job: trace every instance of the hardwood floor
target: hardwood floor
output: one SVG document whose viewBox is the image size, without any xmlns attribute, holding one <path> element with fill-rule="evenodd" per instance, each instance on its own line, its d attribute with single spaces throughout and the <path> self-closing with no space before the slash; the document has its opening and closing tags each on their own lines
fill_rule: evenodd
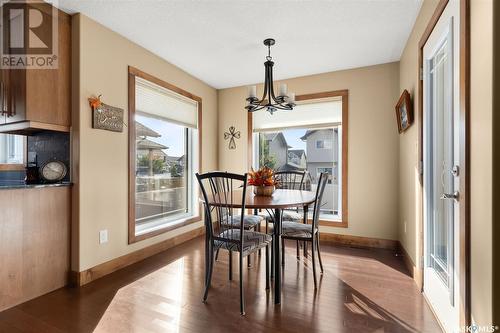
<svg viewBox="0 0 500 333">
<path fill-rule="evenodd" d="M 237 256 L 233 256 L 234 264 L 233 281 L 228 281 L 228 254 L 222 251 L 215 265 L 212 287 L 209 293 L 207 305 L 201 302 L 204 276 L 204 238 L 200 237 L 123 269 L 80 288 L 64 288 L 0 313 L 0 332 L 73 332 L 304 332 L 441 332 L 437 322 L 405 268 L 402 260 L 389 250 L 359 249 L 322 244 L 322 250 L 325 273 L 319 281 L 319 290 L 314 291 L 310 261 L 310 256 L 304 261 L 296 261 L 294 242 L 289 242 L 290 247 L 286 249 L 286 266 L 284 271 L 282 302 L 280 306 L 274 306 L 272 293 L 266 293 L 264 275 L 265 256 L 255 256 L 250 269 L 245 268 L 246 316 L 241 318 L 239 312 Z"/>
</svg>

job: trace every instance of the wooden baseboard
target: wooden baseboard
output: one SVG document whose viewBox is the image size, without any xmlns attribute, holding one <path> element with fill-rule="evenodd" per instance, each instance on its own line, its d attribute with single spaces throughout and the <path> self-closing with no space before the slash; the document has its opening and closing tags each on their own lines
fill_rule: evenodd
<svg viewBox="0 0 500 333">
<path fill-rule="evenodd" d="M 423 287 L 423 273 L 421 269 L 416 267 L 415 263 L 413 261 L 405 249 L 399 241 L 398 242 L 398 248 L 397 250 L 400 255 L 402 258 L 405 265 L 411 276 L 414 280 L 418 287 L 419 287 L 421 291 Z"/>
<path fill-rule="evenodd" d="M 335 234 L 322 232 L 320 235 L 320 240 L 323 241 L 348 246 L 367 248 L 377 248 L 394 250 L 398 250 L 398 241 L 392 240 L 373 238 L 357 236 Z"/>
<path fill-rule="evenodd" d="M 190 240 L 204 234 L 204 226 L 200 227 L 166 240 L 141 249 L 93 267 L 84 271 L 78 272 L 72 271 L 70 275 L 71 286 L 82 286 L 91 282 L 99 278 L 114 272 L 120 269 L 145 259 L 161 252 Z"/>
</svg>

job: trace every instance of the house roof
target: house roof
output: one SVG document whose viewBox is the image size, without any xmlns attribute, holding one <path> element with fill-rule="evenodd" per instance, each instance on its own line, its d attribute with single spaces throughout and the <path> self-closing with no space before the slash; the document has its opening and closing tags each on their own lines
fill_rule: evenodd
<svg viewBox="0 0 500 333">
<path fill-rule="evenodd" d="M 179 162 L 184 160 L 185 156 L 183 154 L 182 156 L 178 157 L 180 156 L 167 156 L 167 158 L 166 158 L 168 162 Z"/>
<path fill-rule="evenodd" d="M 289 149 L 288 152 L 291 153 L 295 154 L 296 156 L 301 157 L 302 155 L 306 155 L 305 152 L 305 150 L 301 149 Z"/>
<path fill-rule="evenodd" d="M 317 131 L 315 130 L 307 130 L 306 132 L 300 139 L 303 141 L 307 140 L 308 137 L 315 132 Z"/>
<path fill-rule="evenodd" d="M 168 149 L 168 147 L 158 143 L 152 141 L 148 139 L 138 139 L 137 142 L 137 149 L 140 150 L 146 150 L 144 149 L 151 150 L 159 150 Z"/>
<path fill-rule="evenodd" d="M 289 171 L 304 170 L 304 169 L 297 165 L 289 162 L 279 168 L 279 171 Z"/>
<path fill-rule="evenodd" d="M 307 130 L 306 132 L 300 139 L 303 141 L 307 140 L 308 137 L 314 133 L 318 131 L 331 131 L 331 129 L 327 128 L 323 129 L 315 130 Z M 335 131 L 337 131 L 336 128 Z"/>
<path fill-rule="evenodd" d="M 264 138 L 268 141 L 273 141 L 279 133 L 264 133 Z"/>
<path fill-rule="evenodd" d="M 287 148 L 292 148 L 288 144 L 285 137 L 282 132 L 276 132 L 274 133 L 264 133 L 264 137 L 266 141 L 273 141 L 278 138 L 280 138 L 283 142 L 286 147 L 287 145 Z"/>
<path fill-rule="evenodd" d="M 178 161 L 180 157 L 176 156 L 167 156 L 166 158 L 168 162 L 176 162 Z"/>
<path fill-rule="evenodd" d="M 161 137 L 161 134 L 160 134 L 146 126 L 141 123 L 136 121 L 136 137 Z"/>
</svg>

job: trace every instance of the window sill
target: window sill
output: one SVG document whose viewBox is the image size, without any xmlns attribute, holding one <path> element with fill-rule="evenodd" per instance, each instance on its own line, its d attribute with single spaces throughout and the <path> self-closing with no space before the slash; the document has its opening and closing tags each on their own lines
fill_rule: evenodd
<svg viewBox="0 0 500 333">
<path fill-rule="evenodd" d="M 319 220 L 319 225 L 321 226 L 334 227 L 347 228 L 348 226 L 348 225 L 347 221 L 337 220 Z"/>
<path fill-rule="evenodd" d="M 23 164 L 0 164 L 0 171 L 24 171 L 25 169 L 25 165 Z"/>
<path fill-rule="evenodd" d="M 174 221 L 176 222 L 171 222 L 166 225 L 162 227 L 156 228 L 150 231 L 145 231 L 137 235 L 129 235 L 129 244 L 135 243 L 164 233 L 168 232 L 193 223 L 198 222 L 202 220 L 201 216 L 191 216 L 193 217 L 184 218 Z"/>
<path fill-rule="evenodd" d="M 347 228 L 348 226 L 348 222 L 343 220 L 330 220 L 320 219 L 319 221 L 319 225 L 322 226 L 332 227 Z M 312 223 L 312 219 L 308 219 L 308 224 L 310 224 Z"/>
</svg>

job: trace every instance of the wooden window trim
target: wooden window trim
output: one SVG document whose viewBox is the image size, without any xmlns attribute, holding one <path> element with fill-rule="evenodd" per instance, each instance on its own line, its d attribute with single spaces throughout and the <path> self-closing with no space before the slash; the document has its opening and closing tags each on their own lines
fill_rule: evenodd
<svg viewBox="0 0 500 333">
<path fill-rule="evenodd" d="M 135 130 L 136 131 L 134 117 L 136 112 L 135 107 L 135 91 L 136 77 L 142 78 L 197 102 L 198 104 L 198 168 L 201 169 L 202 155 L 202 99 L 195 95 L 133 67 L 129 65 L 128 70 L 128 130 L 129 162 L 128 173 L 129 171 L 128 188 L 129 193 L 128 200 L 128 243 L 130 244 L 150 238 L 187 225 L 196 222 L 201 221 L 202 211 L 202 207 L 200 203 L 198 206 L 199 215 L 183 220 L 180 222 L 167 225 L 159 229 L 143 234 L 137 236 L 135 232 L 135 175 L 136 171 L 135 162 L 136 145 Z"/>
<path fill-rule="evenodd" d="M 460 0 L 460 59 L 459 70 L 460 126 L 459 131 L 460 153 L 460 183 L 459 188 L 461 205 L 460 206 L 459 237 L 459 260 L 460 264 L 459 275 L 459 293 L 460 297 L 459 304 L 460 326 L 467 326 L 471 324 L 470 258 L 470 136 L 470 0 Z M 450 0 L 440 0 L 420 39 L 418 47 L 418 78 L 423 68 L 423 48 L 439 20 L 447 5 Z M 417 110 L 418 132 L 418 151 L 420 162 L 423 163 L 423 80 L 420 79 L 418 85 L 418 106 Z M 419 257 L 424 257 L 423 210 L 422 204 L 422 212 L 419 224 L 418 241 L 420 245 Z M 421 277 L 417 282 L 423 291 L 423 266 L 418 270 Z M 421 173 L 420 180 L 421 199 L 424 203 L 423 178 Z"/>
<path fill-rule="evenodd" d="M 0 171 L 24 171 L 25 169 L 25 165 L 23 164 L 0 164 Z"/>
<path fill-rule="evenodd" d="M 347 89 L 341 90 L 300 95 L 296 96 L 296 101 L 318 100 L 324 98 L 341 97 L 342 103 L 342 215 L 340 221 L 320 220 L 319 224 L 323 226 L 346 228 L 348 227 L 348 120 L 348 100 L 349 94 Z M 248 168 L 252 167 L 253 153 L 253 116 L 251 112 L 248 112 L 247 125 L 247 145 L 248 149 L 247 154 Z"/>
<path fill-rule="evenodd" d="M 25 136 L 23 139 L 23 157 L 24 163 L 0 163 L 0 171 L 25 171 L 27 163 L 27 139 Z"/>
</svg>

